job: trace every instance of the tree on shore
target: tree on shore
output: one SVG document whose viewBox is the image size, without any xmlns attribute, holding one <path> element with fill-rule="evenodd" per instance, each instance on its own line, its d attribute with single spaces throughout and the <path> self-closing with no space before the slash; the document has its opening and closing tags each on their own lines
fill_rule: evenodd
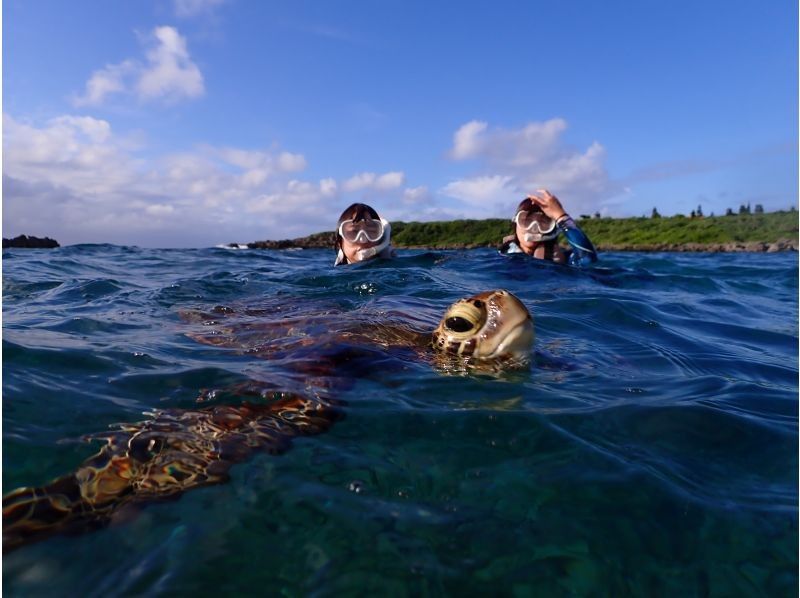
<svg viewBox="0 0 800 598">
<path fill-rule="evenodd" d="M 657 210 L 657 209 L 658 208 L 654 207 L 651 214 L 651 218 L 661 218 L 661 216 Z"/>
<path fill-rule="evenodd" d="M 764 212 L 763 205 L 761 204 L 756 204 L 754 211 L 755 214 L 763 214 Z"/>
<path fill-rule="evenodd" d="M 728 216 L 733 216 L 734 214 L 732 208 L 727 208 L 726 211 L 725 215 Z"/>
</svg>

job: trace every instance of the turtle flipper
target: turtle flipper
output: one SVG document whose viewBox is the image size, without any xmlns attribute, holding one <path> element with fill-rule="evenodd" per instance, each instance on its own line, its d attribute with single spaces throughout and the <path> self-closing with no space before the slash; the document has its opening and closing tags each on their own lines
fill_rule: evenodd
<svg viewBox="0 0 800 598">
<path fill-rule="evenodd" d="M 245 403 L 239 406 L 216 406 L 195 410 L 168 410 L 155 413 L 151 420 L 122 426 L 117 430 L 91 438 L 106 440 L 107 444 L 73 473 L 38 488 L 19 488 L 3 498 L 3 550 L 7 551 L 56 533 L 85 531 L 106 524 L 124 505 L 176 497 L 191 488 L 226 482 L 231 465 L 247 458 L 256 450 L 279 454 L 289 448 L 293 436 L 321 434 L 342 416 L 335 404 L 283 392 L 279 400 L 266 404 Z"/>
<path fill-rule="evenodd" d="M 49 535 L 55 531 L 69 531 L 71 527 L 82 520 L 87 520 L 86 515 L 91 513 L 91 520 L 99 522 L 103 517 L 102 511 L 93 509 L 92 505 L 82 499 L 80 484 L 75 474 L 71 474 L 57 479 L 46 486 L 36 488 L 24 487 L 11 492 L 3 498 L 3 552 L 5 553 L 23 545 Z"/>
</svg>

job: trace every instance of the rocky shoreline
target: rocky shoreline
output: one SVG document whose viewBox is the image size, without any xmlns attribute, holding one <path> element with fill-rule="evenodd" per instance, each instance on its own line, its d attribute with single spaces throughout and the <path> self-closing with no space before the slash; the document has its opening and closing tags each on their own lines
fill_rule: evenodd
<svg viewBox="0 0 800 598">
<path fill-rule="evenodd" d="M 602 252 L 627 252 L 631 251 L 644 252 L 710 252 L 714 253 L 733 252 L 765 252 L 798 251 L 798 239 L 780 239 L 774 242 L 753 242 L 703 243 L 686 243 L 624 244 L 598 244 L 597 249 Z M 265 249 L 320 248 L 333 249 L 335 241 L 335 232 L 317 234 L 302 238 L 279 240 L 266 240 L 247 243 L 247 247 L 253 249 Z M 497 247 L 499 244 L 452 244 L 443 243 L 420 246 L 394 244 L 398 248 L 440 250 L 449 250 L 472 249 L 484 247 Z M 231 243 L 229 247 L 239 247 L 239 244 Z"/>
<path fill-rule="evenodd" d="M 735 252 L 765 252 L 769 253 L 785 251 L 798 251 L 798 239 L 780 239 L 774 242 L 758 242 L 754 241 L 748 242 L 709 243 L 684 243 L 680 244 L 668 243 L 641 245 L 598 245 L 598 251 L 620 252 L 629 251 L 652 252 L 710 252 L 714 253 Z"/>
<path fill-rule="evenodd" d="M 278 249 L 301 248 L 305 249 L 310 248 L 324 248 L 333 249 L 337 235 L 333 232 L 326 232 L 289 240 L 289 239 L 275 241 L 271 240 L 266 240 L 247 243 L 247 247 L 251 249 Z M 232 242 L 229 246 L 234 247 L 240 246 Z"/>
<path fill-rule="evenodd" d="M 57 248 L 61 246 L 57 241 L 48 237 L 40 238 L 32 236 L 20 235 L 11 239 L 3 238 L 2 243 L 3 248 Z"/>
</svg>

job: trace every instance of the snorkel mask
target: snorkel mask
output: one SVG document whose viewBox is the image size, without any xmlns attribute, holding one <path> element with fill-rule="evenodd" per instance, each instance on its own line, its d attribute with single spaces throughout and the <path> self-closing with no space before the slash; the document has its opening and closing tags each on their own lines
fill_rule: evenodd
<svg viewBox="0 0 800 598">
<path fill-rule="evenodd" d="M 525 230 L 524 239 L 527 243 L 536 242 L 543 242 L 556 239 L 559 233 L 556 225 L 556 221 L 545 214 L 540 210 L 521 210 L 517 212 L 512 220 L 515 224 L 521 227 Z"/>
<path fill-rule="evenodd" d="M 364 219 L 356 221 L 348 220 L 341 222 L 337 232 L 346 241 L 359 244 L 380 242 L 373 246 L 360 249 L 356 252 L 356 261 L 364 261 L 380 255 L 385 252 L 390 252 L 391 225 L 386 219 Z M 334 265 L 339 265 L 347 262 L 341 247 Z"/>
<path fill-rule="evenodd" d="M 352 243 L 361 243 L 376 242 L 383 236 L 385 227 L 384 220 L 367 219 L 363 219 L 356 221 L 349 219 L 341 222 L 338 231 L 339 235 L 344 239 Z"/>
</svg>

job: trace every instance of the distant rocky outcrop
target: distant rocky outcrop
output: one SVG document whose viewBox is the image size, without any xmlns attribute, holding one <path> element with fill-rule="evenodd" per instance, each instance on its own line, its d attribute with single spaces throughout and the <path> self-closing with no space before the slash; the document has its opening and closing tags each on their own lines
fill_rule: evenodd
<svg viewBox="0 0 800 598">
<path fill-rule="evenodd" d="M 278 249 L 301 248 L 322 248 L 333 249 L 336 238 L 336 232 L 324 232 L 294 239 L 276 240 L 266 240 L 247 243 L 247 247 L 253 249 Z M 230 246 L 235 247 L 239 245 L 231 242 Z"/>
<path fill-rule="evenodd" d="M 20 235 L 11 239 L 3 238 L 2 245 L 3 248 L 55 248 L 60 247 L 60 244 L 55 240 L 48 237 L 40 238 L 32 236 Z"/>
</svg>

